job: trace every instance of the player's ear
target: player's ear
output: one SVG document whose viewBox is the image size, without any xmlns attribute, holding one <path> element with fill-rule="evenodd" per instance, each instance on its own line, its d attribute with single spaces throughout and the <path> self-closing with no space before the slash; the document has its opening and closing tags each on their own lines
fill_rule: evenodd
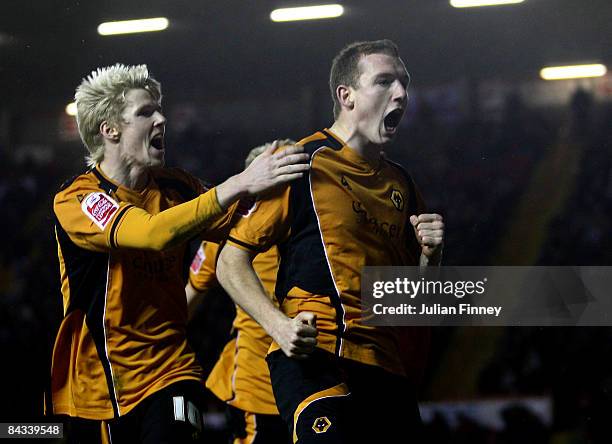
<svg viewBox="0 0 612 444">
<path fill-rule="evenodd" d="M 114 141 L 118 141 L 120 137 L 120 133 L 116 127 L 112 125 L 107 121 L 103 121 L 100 125 L 99 130 L 103 138 L 109 140 Z"/>
<path fill-rule="evenodd" d="M 336 90 L 336 94 L 339 102 L 343 108 L 345 107 L 349 109 L 353 109 L 354 105 L 353 94 L 353 90 L 349 86 L 343 85 L 339 85 Z"/>
</svg>

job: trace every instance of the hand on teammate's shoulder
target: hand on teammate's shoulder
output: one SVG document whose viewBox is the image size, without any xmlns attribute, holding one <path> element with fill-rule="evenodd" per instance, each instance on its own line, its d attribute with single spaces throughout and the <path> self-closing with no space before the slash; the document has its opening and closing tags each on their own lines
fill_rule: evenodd
<svg viewBox="0 0 612 444">
<path fill-rule="evenodd" d="M 264 145 L 261 153 L 255 157 L 247 168 L 239 175 L 243 184 L 243 188 L 248 194 L 253 195 L 267 191 L 274 187 L 302 177 L 302 174 L 309 169 L 309 155 L 303 152 L 305 149 L 289 140 L 277 141 Z M 277 149 L 282 146 L 284 149 Z M 258 147 L 257 151 L 263 147 Z"/>
</svg>

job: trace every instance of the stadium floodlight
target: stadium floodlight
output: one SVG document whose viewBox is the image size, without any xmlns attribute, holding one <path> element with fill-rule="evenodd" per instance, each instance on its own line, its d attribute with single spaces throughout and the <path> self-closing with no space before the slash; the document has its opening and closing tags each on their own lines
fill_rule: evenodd
<svg viewBox="0 0 612 444">
<path fill-rule="evenodd" d="M 270 19 L 274 22 L 281 22 L 320 19 L 335 18 L 343 15 L 344 9 L 342 5 L 336 4 L 328 4 L 324 5 L 301 7 L 284 8 L 273 10 L 270 14 Z"/>
<path fill-rule="evenodd" d="M 104 36 L 124 34 L 140 33 L 157 31 L 161 31 L 167 29 L 169 22 L 167 18 L 163 17 L 159 17 L 155 18 L 142 19 L 108 22 L 103 23 L 98 26 L 97 30 L 99 34 Z"/>
<path fill-rule="evenodd" d="M 449 0 L 452 7 L 459 8 L 477 7 L 490 6 L 496 6 L 501 5 L 516 4 L 521 3 L 525 0 Z"/>
<path fill-rule="evenodd" d="M 65 110 L 66 114 L 70 116 L 76 116 L 77 112 L 77 107 L 75 102 L 72 102 L 67 105 L 66 104 Z"/>
<path fill-rule="evenodd" d="M 590 64 L 586 65 L 573 65 L 563 66 L 545 67 L 540 70 L 540 75 L 543 80 L 555 80 L 570 79 L 583 78 L 600 77 L 605 75 L 607 71 L 606 66 L 601 64 Z"/>
</svg>

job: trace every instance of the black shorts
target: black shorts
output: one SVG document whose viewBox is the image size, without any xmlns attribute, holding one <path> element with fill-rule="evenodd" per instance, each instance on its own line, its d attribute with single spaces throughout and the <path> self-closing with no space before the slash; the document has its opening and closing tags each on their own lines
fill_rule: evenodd
<svg viewBox="0 0 612 444">
<path fill-rule="evenodd" d="M 284 422 L 279 415 L 272 415 L 258 414 L 244 411 L 228 405 L 227 412 L 228 423 L 232 436 L 231 442 L 234 444 L 290 444 L 291 442 Z"/>
<path fill-rule="evenodd" d="M 407 378 L 387 372 L 381 368 L 339 358 L 321 350 L 316 350 L 306 361 L 289 358 L 279 349 L 267 357 L 274 393 L 281 416 L 288 426 L 294 443 L 376 443 L 421 443 L 423 429 L 414 389 Z"/>
<path fill-rule="evenodd" d="M 108 444 L 109 442 L 107 432 L 107 427 L 106 422 L 98 420 L 92 420 L 74 417 L 62 416 L 57 417 L 61 419 L 64 425 L 65 444 Z"/>
<path fill-rule="evenodd" d="M 201 382 L 188 380 L 175 383 L 149 396 L 127 414 L 108 422 L 110 439 L 112 444 L 134 443 L 149 444 L 177 444 L 201 442 L 202 418 L 202 408 L 204 404 L 205 389 Z"/>
</svg>

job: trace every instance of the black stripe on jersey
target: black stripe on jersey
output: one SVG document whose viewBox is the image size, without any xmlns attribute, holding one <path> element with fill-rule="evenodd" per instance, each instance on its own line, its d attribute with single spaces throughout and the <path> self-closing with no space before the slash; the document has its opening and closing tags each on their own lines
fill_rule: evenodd
<svg viewBox="0 0 612 444">
<path fill-rule="evenodd" d="M 66 316 L 77 309 L 85 314 L 85 321 L 96 346 L 97 352 L 105 373 L 109 394 L 115 417 L 119 416 L 118 405 L 114 390 L 111 369 L 106 354 L 104 327 L 104 309 L 109 257 L 108 253 L 98 253 L 83 249 L 74 244 L 56 219 L 56 225 L 57 239 L 64 262 L 67 275 L 70 294 L 70 300 L 66 312 Z"/>
<path fill-rule="evenodd" d="M 109 236 L 110 240 L 111 248 L 116 248 L 118 247 L 116 243 L 115 233 L 119 223 L 122 218 L 125 214 L 130 208 L 134 207 L 134 205 L 127 205 L 119 211 L 120 212 L 116 215 L 110 230 Z"/>
<path fill-rule="evenodd" d="M 91 171 L 96 177 L 99 181 L 100 187 L 106 194 L 110 195 L 116 192 L 118 188 L 119 187 L 115 184 L 114 184 L 104 177 L 97 168 L 93 168 Z"/>
<path fill-rule="evenodd" d="M 324 130 L 320 131 L 327 137 L 324 144 L 320 144 L 317 146 L 327 146 L 335 150 L 339 150 L 343 147 L 343 143 L 334 137 L 331 133 L 324 129 Z M 310 142 L 313 143 L 315 142 Z"/>
<path fill-rule="evenodd" d="M 329 296 L 335 310 L 339 336 L 344 331 L 343 308 L 331 274 L 320 232 L 318 222 L 310 192 L 309 174 L 292 182 L 289 199 L 291 229 L 289 238 L 278 246 L 281 259 L 277 276 L 275 294 L 280 304 L 292 288 L 297 287 L 310 293 Z M 328 147 L 338 151 L 343 145 L 326 132 L 329 138 L 309 142 L 304 145 L 304 151 L 311 155 L 318 149 L 322 147 Z M 336 352 L 340 345 L 340 340 L 336 340 Z"/>
<path fill-rule="evenodd" d="M 188 184 L 184 182 L 177 179 L 171 178 L 166 178 L 156 177 L 155 180 L 159 186 L 161 191 L 166 191 L 170 189 L 176 191 L 180 195 L 182 199 L 186 202 L 195 198 L 200 194 L 195 190 Z"/>
<path fill-rule="evenodd" d="M 262 249 L 254 246 L 229 236 L 227 241 L 231 241 L 231 242 L 244 247 L 250 250 L 251 251 L 259 253 L 265 251 Z"/>
</svg>

